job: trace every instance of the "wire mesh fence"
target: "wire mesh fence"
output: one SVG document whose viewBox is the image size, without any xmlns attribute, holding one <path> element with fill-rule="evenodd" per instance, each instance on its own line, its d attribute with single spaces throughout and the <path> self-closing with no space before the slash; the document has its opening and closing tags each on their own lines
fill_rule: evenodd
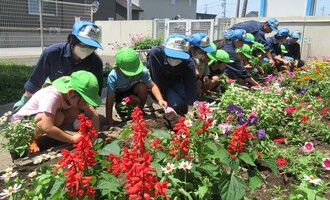
<svg viewBox="0 0 330 200">
<path fill-rule="evenodd" d="M 92 21 L 93 14 L 92 5 L 90 4 L 85 4 L 52 0 L 1 0 L 0 13 L 0 48 L 42 47 L 42 48 L 57 42 L 63 42 L 67 40 L 67 36 L 71 32 L 73 23 L 78 20 L 85 20 Z"/>
</svg>

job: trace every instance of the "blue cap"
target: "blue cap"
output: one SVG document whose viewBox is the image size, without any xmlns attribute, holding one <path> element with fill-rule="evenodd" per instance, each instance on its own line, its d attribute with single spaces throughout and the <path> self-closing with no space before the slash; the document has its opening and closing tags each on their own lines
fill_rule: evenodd
<svg viewBox="0 0 330 200">
<path fill-rule="evenodd" d="M 297 30 L 296 30 L 292 31 L 292 32 L 290 36 L 292 38 L 301 39 L 301 31 Z"/>
<path fill-rule="evenodd" d="M 267 22 L 270 26 L 272 30 L 278 32 L 278 27 L 279 23 L 278 19 L 274 18 L 271 18 L 267 20 Z"/>
<path fill-rule="evenodd" d="M 190 56 L 188 52 L 189 48 L 189 46 L 188 37 L 182 34 L 172 34 L 167 38 L 164 47 L 165 45 L 165 52 L 166 56 L 174 58 L 185 59 L 185 60 L 189 59 Z"/>
<path fill-rule="evenodd" d="M 188 38 L 188 41 L 190 44 L 191 45 L 198 47 L 204 51 L 208 53 L 214 52 L 216 50 L 211 47 L 213 46 L 210 46 L 210 39 L 208 35 L 204 33 L 196 33 L 192 35 Z"/>
<path fill-rule="evenodd" d="M 247 42 L 251 42 L 251 39 L 247 38 L 249 39 L 246 39 L 246 31 L 243 29 L 235 29 L 237 30 L 233 30 L 231 33 L 230 38 L 231 41 L 240 40 L 242 40 Z"/>
<path fill-rule="evenodd" d="M 79 21 L 74 24 L 72 30 L 72 34 L 76 36 L 80 41 L 81 42 L 87 45 L 98 48 L 103 50 L 103 48 L 99 42 L 100 37 L 101 35 L 101 31 L 100 27 L 93 23 L 88 21 Z"/>
<path fill-rule="evenodd" d="M 290 33 L 289 29 L 285 28 L 282 28 L 278 29 L 278 34 L 277 32 L 278 36 L 283 37 L 288 37 Z"/>
</svg>

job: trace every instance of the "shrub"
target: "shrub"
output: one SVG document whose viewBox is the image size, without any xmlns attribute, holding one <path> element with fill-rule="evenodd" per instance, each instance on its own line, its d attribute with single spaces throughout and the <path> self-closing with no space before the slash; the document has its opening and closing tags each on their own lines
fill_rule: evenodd
<svg viewBox="0 0 330 200">
<path fill-rule="evenodd" d="M 27 80 L 32 72 L 34 67 L 23 64 L 8 61 L 0 60 L 0 105 L 1 105 L 19 100 L 22 95 L 24 91 L 24 85 Z"/>
<path fill-rule="evenodd" d="M 154 39 L 151 37 L 148 36 L 143 38 L 142 39 L 137 41 L 133 43 L 132 48 L 136 50 L 137 49 L 149 49 L 155 46 L 160 46 L 162 42 L 162 40 L 160 38 Z"/>
</svg>

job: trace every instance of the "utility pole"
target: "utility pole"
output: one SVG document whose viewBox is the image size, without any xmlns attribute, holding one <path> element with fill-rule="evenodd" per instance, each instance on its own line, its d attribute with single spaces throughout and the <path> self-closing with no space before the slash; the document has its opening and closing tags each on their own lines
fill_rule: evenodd
<svg viewBox="0 0 330 200">
<path fill-rule="evenodd" d="M 236 17 L 239 17 L 239 12 L 240 4 L 240 0 L 237 0 L 236 14 Z"/>
<path fill-rule="evenodd" d="M 226 16 L 226 0 L 223 0 L 222 4 L 221 4 L 223 12 L 222 10 L 222 12 L 224 19 Z"/>
<path fill-rule="evenodd" d="M 246 12 L 247 8 L 248 0 L 244 0 L 243 3 L 242 11 L 241 16 L 241 17 L 245 17 L 246 16 Z"/>
<path fill-rule="evenodd" d="M 205 5 L 205 14 L 207 14 L 207 4 L 203 4 Z"/>
<path fill-rule="evenodd" d="M 127 0 L 127 20 L 132 20 L 132 0 Z"/>
</svg>

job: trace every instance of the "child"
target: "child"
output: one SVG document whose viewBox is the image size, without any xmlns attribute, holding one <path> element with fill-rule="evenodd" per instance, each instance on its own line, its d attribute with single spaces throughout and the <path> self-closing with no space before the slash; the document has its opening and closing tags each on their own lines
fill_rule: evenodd
<svg viewBox="0 0 330 200">
<path fill-rule="evenodd" d="M 137 103 L 141 109 L 144 108 L 148 95 L 148 89 L 150 89 L 152 93 L 157 100 L 160 106 L 167 108 L 167 102 L 163 100 L 163 98 L 158 87 L 152 80 L 147 70 L 139 59 L 137 53 L 131 48 L 122 48 L 117 52 L 115 56 L 116 60 L 114 68 L 110 73 L 108 77 L 107 84 L 106 114 L 107 122 L 107 126 L 113 126 L 114 120 L 112 116 L 113 112 L 113 106 L 115 102 L 118 106 L 124 98 L 129 97 L 131 101 Z"/>
<path fill-rule="evenodd" d="M 206 54 L 206 53 L 210 53 L 216 51 L 214 50 L 217 50 L 210 46 L 210 40 L 208 35 L 204 33 L 195 33 L 188 38 L 188 41 L 190 45 L 189 51 L 193 58 L 196 64 L 196 94 L 201 97 L 203 93 L 206 93 L 206 89 L 208 88 L 211 83 L 209 79 L 208 78 L 210 71 L 209 72 L 208 60 Z"/>
<path fill-rule="evenodd" d="M 90 72 L 81 70 L 72 73 L 71 76 L 64 76 L 53 81 L 52 85 L 41 89 L 33 95 L 29 101 L 14 115 L 14 118 L 19 120 L 25 118 L 35 119 L 34 120 L 37 126 L 35 137 L 38 138 L 44 133 L 49 137 L 62 142 L 69 143 L 74 143 L 80 136 L 80 134 L 69 135 L 62 128 L 76 119 L 81 110 L 92 120 L 93 126 L 97 132 L 99 129 L 99 117 L 94 107 L 92 106 L 99 106 L 101 103 L 101 99 L 98 94 L 99 87 L 97 78 Z M 30 152 L 35 152 L 39 151 L 39 147 L 34 142 L 30 147 Z"/>
<path fill-rule="evenodd" d="M 211 79 L 211 83 L 208 89 L 210 91 L 211 91 L 219 85 L 220 77 L 223 73 L 224 74 L 228 75 L 230 78 L 234 78 L 235 74 L 228 68 L 232 68 L 226 64 L 228 63 L 232 63 L 233 62 L 230 58 L 229 54 L 226 51 L 222 50 L 218 50 L 212 53 L 207 53 L 208 58 L 212 61 L 209 62 L 211 72 L 209 78 Z M 210 45 L 215 47 L 215 44 L 213 43 Z"/>
</svg>

